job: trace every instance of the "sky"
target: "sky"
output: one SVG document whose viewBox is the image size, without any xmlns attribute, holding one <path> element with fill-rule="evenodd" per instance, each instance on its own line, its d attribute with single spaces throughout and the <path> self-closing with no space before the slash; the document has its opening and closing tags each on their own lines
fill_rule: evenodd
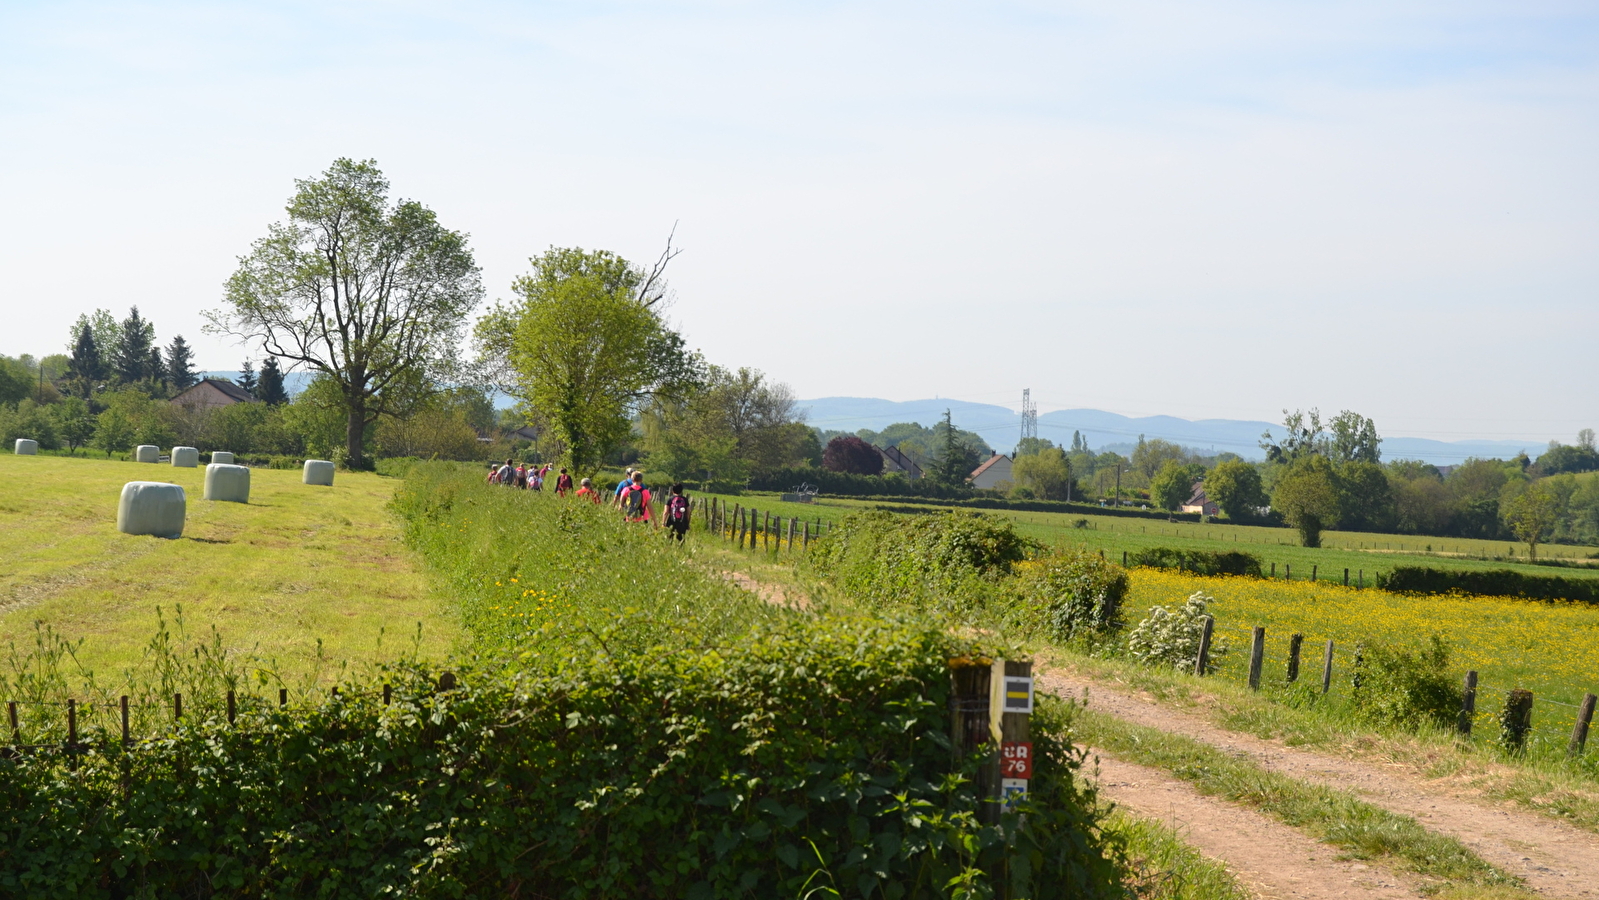
<svg viewBox="0 0 1599 900">
<path fill-rule="evenodd" d="M 1017 406 L 1026 387 L 1042 409 L 1097 408 L 1132 415 L 1279 420 L 1282 408 L 1356 409 L 1390 435 L 1573 441 L 1578 428 L 1599 427 L 1599 8 L 1591 3 L 1500 2 L 728 3 L 7 3 L 0 6 L 0 354 L 62 352 L 79 313 L 138 305 L 164 341 L 183 333 L 205 369 L 231 369 L 258 352 L 201 333 L 201 312 L 220 306 L 223 281 L 282 212 L 297 180 L 316 176 L 338 157 L 377 160 L 398 196 L 422 201 L 448 226 L 468 233 L 491 301 L 548 246 L 602 247 L 648 263 L 676 227 L 672 321 L 713 363 L 760 368 L 804 397 L 955 398 Z"/>
</svg>

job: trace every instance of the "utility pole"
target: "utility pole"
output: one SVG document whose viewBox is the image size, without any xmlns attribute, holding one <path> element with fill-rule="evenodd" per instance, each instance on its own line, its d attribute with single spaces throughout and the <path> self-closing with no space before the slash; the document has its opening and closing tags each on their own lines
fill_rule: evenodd
<svg viewBox="0 0 1599 900">
<path fill-rule="evenodd" d="M 1115 494 L 1115 505 L 1118 509 L 1120 506 L 1120 491 L 1121 463 L 1117 463 Z"/>
</svg>

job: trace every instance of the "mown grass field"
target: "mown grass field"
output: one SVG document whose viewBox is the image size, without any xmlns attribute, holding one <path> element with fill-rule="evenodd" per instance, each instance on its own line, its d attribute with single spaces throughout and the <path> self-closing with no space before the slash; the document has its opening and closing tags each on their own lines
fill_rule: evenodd
<svg viewBox="0 0 1599 900">
<path fill-rule="evenodd" d="M 399 480 L 366 473 L 339 473 L 332 489 L 302 485 L 300 471 L 253 469 L 250 504 L 208 502 L 202 499 L 204 470 L 100 459 L 0 456 L 0 644 L 32 645 L 36 621 L 72 640 L 83 639 L 77 662 L 106 678 L 136 664 L 157 626 L 158 607 L 170 623 L 180 605 L 189 635 L 206 635 L 214 625 L 228 651 L 272 659 L 280 671 L 295 674 L 395 656 L 412 647 L 420 625 L 420 655 L 439 658 L 455 646 L 459 629 L 450 607 L 437 600 L 429 581 L 401 541 L 401 531 L 386 505 Z M 123 483 L 136 480 L 166 481 L 185 487 L 189 514 L 184 535 L 175 541 L 116 532 L 116 507 Z"/>
</svg>

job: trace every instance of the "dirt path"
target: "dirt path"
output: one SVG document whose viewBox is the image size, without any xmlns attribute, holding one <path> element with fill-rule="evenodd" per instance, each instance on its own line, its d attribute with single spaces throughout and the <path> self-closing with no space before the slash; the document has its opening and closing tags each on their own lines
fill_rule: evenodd
<svg viewBox="0 0 1599 900">
<path fill-rule="evenodd" d="M 1225 862 L 1234 875 L 1256 896 L 1278 900 L 1327 900 L 1353 898 L 1396 900 L 1422 897 L 1388 871 L 1338 857 L 1340 852 L 1260 813 L 1198 794 L 1191 786 L 1154 769 L 1122 762 L 1094 750 L 1099 759 L 1099 783 L 1101 795 L 1140 817 L 1158 820 L 1177 830 L 1183 840 L 1205 855 Z"/>
<path fill-rule="evenodd" d="M 1485 860 L 1507 872 L 1524 878 L 1529 888 L 1552 898 L 1599 898 L 1599 837 L 1536 815 L 1450 796 L 1440 786 L 1366 763 L 1320 754 L 1216 727 L 1197 715 L 1159 705 L 1150 697 L 1056 670 L 1040 675 L 1039 688 L 1064 697 L 1087 698 L 1093 708 L 1129 722 L 1189 737 L 1258 763 L 1261 767 L 1310 782 L 1355 792 L 1368 803 L 1413 818 L 1431 830 L 1457 838 Z"/>
<path fill-rule="evenodd" d="M 809 599 L 801 594 L 790 596 L 782 586 L 758 580 L 744 573 L 730 570 L 724 570 L 718 573 L 723 578 L 744 590 L 754 594 L 766 603 L 802 610 L 810 608 Z"/>
</svg>

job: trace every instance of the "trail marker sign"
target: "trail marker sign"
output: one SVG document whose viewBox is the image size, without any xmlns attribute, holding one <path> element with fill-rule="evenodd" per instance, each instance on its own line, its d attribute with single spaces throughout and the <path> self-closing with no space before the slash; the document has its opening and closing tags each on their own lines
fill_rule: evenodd
<svg viewBox="0 0 1599 900">
<path fill-rule="evenodd" d="M 1033 678 L 1028 676 L 1003 675 L 1004 687 L 1003 712 L 1029 714 L 1033 712 L 1034 701 L 1033 690 Z"/>
<path fill-rule="evenodd" d="M 1007 812 L 1014 810 L 1019 801 L 1026 797 L 1028 789 L 1028 780 L 1023 778 L 1003 778 L 1001 786 L 1001 805 L 1003 810 Z"/>
<path fill-rule="evenodd" d="M 1000 763 L 1002 777 L 1006 779 L 1030 779 L 1033 774 L 1033 755 L 1031 742 L 1006 742 L 1002 744 Z"/>
</svg>

